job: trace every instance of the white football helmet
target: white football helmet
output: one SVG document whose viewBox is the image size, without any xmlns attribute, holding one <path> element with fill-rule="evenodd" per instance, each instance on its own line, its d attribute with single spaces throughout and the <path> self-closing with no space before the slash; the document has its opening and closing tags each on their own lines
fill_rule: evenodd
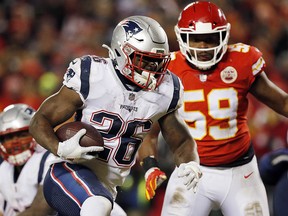
<svg viewBox="0 0 288 216">
<path fill-rule="evenodd" d="M 185 7 L 179 16 L 177 25 L 175 27 L 175 31 L 181 52 L 187 60 L 201 70 L 207 70 L 209 69 L 220 61 L 227 50 L 228 43 L 230 32 L 230 25 L 227 21 L 225 16 L 223 12 L 219 7 L 214 4 L 210 2 L 193 2 Z M 206 34 L 216 34 L 219 39 L 219 43 L 215 47 L 209 48 L 196 48 L 190 46 L 190 42 L 197 34 L 199 37 Z M 197 53 L 202 52 L 207 52 L 207 50 L 214 53 L 212 58 L 204 61 L 199 59 Z M 196 40 L 201 40 L 197 38 Z"/>
<path fill-rule="evenodd" d="M 170 60 L 169 48 L 167 36 L 165 32 L 158 22 L 151 18 L 143 16 L 131 16 L 121 21 L 114 29 L 111 44 L 111 48 L 105 45 L 102 45 L 109 49 L 109 54 L 110 58 L 115 59 L 119 70 L 123 75 L 137 85 L 144 89 L 153 90 L 159 86 L 167 69 L 168 64 Z"/>
<path fill-rule="evenodd" d="M 22 165 L 31 157 L 35 150 L 36 145 L 35 141 L 29 133 L 28 135 L 30 121 L 35 111 L 33 108 L 25 104 L 14 104 L 6 107 L 0 115 L 0 154 L 3 159 L 16 166 Z M 27 134 L 23 135 L 23 132 L 27 132 Z"/>
</svg>

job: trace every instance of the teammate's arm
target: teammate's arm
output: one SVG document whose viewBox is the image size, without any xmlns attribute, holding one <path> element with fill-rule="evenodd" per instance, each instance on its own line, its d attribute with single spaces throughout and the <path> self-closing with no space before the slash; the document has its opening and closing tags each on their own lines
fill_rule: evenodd
<svg viewBox="0 0 288 216">
<path fill-rule="evenodd" d="M 260 101 L 278 113 L 284 116 L 288 117 L 288 94 L 281 89 L 268 79 L 267 75 L 263 72 L 261 74 L 256 77 L 256 79 L 252 85 L 250 89 L 250 93 L 253 95 Z"/>
<path fill-rule="evenodd" d="M 43 190 L 43 186 L 41 185 L 39 185 L 37 193 L 30 207 L 28 208 L 24 211 L 18 214 L 17 216 L 43 216 L 52 215 L 52 214 L 54 211 L 47 203 L 44 197 Z"/>
</svg>

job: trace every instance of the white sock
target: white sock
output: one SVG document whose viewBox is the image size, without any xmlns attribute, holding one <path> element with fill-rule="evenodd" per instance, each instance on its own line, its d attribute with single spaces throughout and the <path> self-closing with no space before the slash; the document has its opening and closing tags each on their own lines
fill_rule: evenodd
<svg viewBox="0 0 288 216">
<path fill-rule="evenodd" d="M 107 198 L 100 196 L 92 196 L 87 199 L 86 199 L 82 205 L 82 207 L 80 213 L 81 216 L 96 216 L 94 215 L 101 216 L 109 216 L 111 212 L 112 208 L 112 204 L 111 203 Z"/>
</svg>

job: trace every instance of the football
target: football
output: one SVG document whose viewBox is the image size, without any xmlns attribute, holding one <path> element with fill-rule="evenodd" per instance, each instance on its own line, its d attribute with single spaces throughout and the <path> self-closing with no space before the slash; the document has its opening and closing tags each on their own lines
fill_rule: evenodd
<svg viewBox="0 0 288 216">
<path fill-rule="evenodd" d="M 86 134 L 80 139 L 80 146 L 84 147 L 95 146 L 104 146 L 104 142 L 103 138 L 98 130 L 94 127 L 93 126 L 83 122 L 77 121 L 73 122 L 69 122 L 62 125 L 57 129 L 55 133 L 59 140 L 60 141 L 62 142 L 70 138 L 80 130 L 83 128 L 87 129 L 86 130 Z"/>
</svg>

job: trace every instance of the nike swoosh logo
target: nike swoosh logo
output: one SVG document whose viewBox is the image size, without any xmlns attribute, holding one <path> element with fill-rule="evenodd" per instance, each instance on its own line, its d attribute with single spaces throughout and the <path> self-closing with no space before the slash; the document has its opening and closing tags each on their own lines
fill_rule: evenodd
<svg viewBox="0 0 288 216">
<path fill-rule="evenodd" d="M 245 180 L 246 179 L 250 177 L 253 173 L 252 171 L 250 174 L 246 175 L 244 175 Z"/>
</svg>

